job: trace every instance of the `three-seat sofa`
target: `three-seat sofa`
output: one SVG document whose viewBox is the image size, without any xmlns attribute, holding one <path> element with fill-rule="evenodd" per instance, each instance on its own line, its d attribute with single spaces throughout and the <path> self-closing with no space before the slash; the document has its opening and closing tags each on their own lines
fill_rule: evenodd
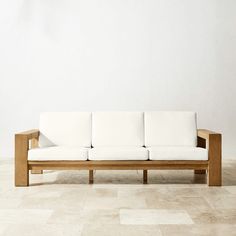
<svg viewBox="0 0 236 236">
<path fill-rule="evenodd" d="M 205 130 L 197 130 L 196 113 L 192 112 L 172 111 L 153 111 L 149 112 L 60 112 L 42 113 L 40 117 L 39 130 L 32 130 L 15 134 L 15 186 L 29 186 L 29 169 L 34 173 L 42 173 L 43 170 L 89 170 L 89 183 L 93 183 L 93 170 L 143 170 L 143 182 L 147 184 L 148 170 L 159 169 L 187 169 L 194 170 L 196 174 L 208 174 L 208 186 L 221 186 L 221 134 Z"/>
</svg>

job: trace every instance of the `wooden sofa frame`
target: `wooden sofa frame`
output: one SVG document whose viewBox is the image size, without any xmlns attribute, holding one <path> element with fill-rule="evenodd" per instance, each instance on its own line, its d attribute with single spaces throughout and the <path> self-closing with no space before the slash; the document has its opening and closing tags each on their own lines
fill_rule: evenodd
<svg viewBox="0 0 236 236">
<path fill-rule="evenodd" d="M 198 132 L 198 147 L 207 148 L 208 150 L 208 160 L 205 161 L 201 160 L 172 161 L 166 160 L 154 161 L 150 160 L 144 161 L 65 161 L 28 161 L 28 151 L 30 148 L 34 148 L 38 146 L 39 130 L 30 130 L 25 132 L 17 133 L 15 136 L 15 186 L 29 186 L 29 169 L 34 173 L 41 173 L 45 170 L 89 170 L 89 183 L 93 184 L 93 170 L 143 170 L 143 183 L 146 184 L 148 180 L 148 170 L 165 169 L 178 170 L 176 169 L 194 170 L 195 174 L 208 174 L 208 186 L 221 186 L 222 182 L 221 152 L 222 154 L 221 145 L 221 134 L 207 130 L 201 129 Z"/>
</svg>

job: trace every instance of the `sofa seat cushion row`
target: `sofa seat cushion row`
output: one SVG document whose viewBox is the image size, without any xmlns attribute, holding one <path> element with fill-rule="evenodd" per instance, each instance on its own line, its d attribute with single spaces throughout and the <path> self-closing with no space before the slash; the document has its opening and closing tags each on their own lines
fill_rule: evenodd
<svg viewBox="0 0 236 236">
<path fill-rule="evenodd" d="M 150 148 L 138 147 L 111 147 L 105 148 L 101 147 L 95 148 L 84 148 L 66 147 L 57 146 L 53 147 L 36 148 L 29 150 L 28 155 L 28 160 L 34 161 L 59 160 L 101 160 L 151 160 L 208 160 L 208 153 L 207 149 L 200 148 L 194 147 L 154 147 Z"/>
</svg>

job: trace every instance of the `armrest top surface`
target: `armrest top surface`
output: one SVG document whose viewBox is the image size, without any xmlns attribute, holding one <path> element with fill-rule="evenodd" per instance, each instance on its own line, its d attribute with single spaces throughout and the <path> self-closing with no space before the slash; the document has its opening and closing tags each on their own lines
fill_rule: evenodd
<svg viewBox="0 0 236 236">
<path fill-rule="evenodd" d="M 31 129 L 33 130 L 23 131 L 25 132 L 16 133 L 15 136 L 20 136 L 27 137 L 29 139 L 38 138 L 39 136 L 39 130 L 37 129 Z"/>
<path fill-rule="evenodd" d="M 214 135 L 215 137 L 215 135 L 219 136 L 217 135 L 221 136 L 221 134 L 216 132 L 205 129 L 198 129 L 197 132 L 197 136 L 202 138 L 205 139 L 209 139 L 210 136 Z"/>
</svg>

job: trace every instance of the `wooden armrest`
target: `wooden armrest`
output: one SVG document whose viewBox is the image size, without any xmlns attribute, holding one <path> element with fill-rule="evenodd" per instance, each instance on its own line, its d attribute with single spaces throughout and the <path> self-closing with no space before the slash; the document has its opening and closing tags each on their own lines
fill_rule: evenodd
<svg viewBox="0 0 236 236">
<path fill-rule="evenodd" d="M 209 130 L 203 129 L 198 129 L 197 134 L 197 136 L 206 140 L 209 140 L 210 138 L 210 136 L 221 136 L 221 134 L 219 133 L 214 132 Z"/>
<path fill-rule="evenodd" d="M 30 130 L 18 133 L 15 134 L 16 137 L 23 137 L 27 139 L 27 140 L 34 139 L 38 139 L 39 135 L 39 130 L 37 129 L 33 129 L 31 130 Z"/>
<path fill-rule="evenodd" d="M 27 159 L 28 159 L 28 151 L 30 146 L 29 144 L 31 140 L 31 147 L 36 147 L 38 142 L 39 134 L 39 130 L 35 129 L 27 131 L 18 133 L 15 134 L 15 185 L 18 186 L 28 186 L 29 184 L 29 175 Z"/>
<path fill-rule="evenodd" d="M 198 147 L 207 148 L 208 150 L 208 185 L 211 186 L 221 186 L 222 184 L 222 135 L 219 133 L 203 129 L 199 129 L 197 133 L 198 137 Z"/>
</svg>

